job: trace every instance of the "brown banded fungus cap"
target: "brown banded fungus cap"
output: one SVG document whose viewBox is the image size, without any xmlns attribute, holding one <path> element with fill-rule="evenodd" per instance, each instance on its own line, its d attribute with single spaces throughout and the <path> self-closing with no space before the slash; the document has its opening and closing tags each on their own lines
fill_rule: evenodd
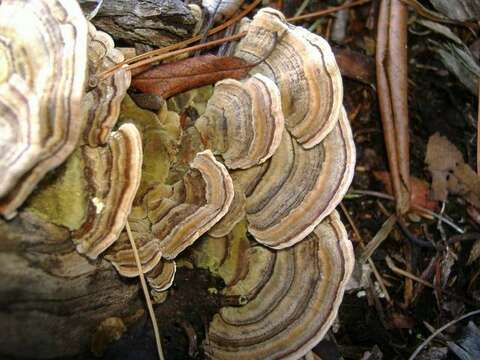
<svg viewBox="0 0 480 360">
<path fill-rule="evenodd" d="M 130 84 L 131 76 L 129 71 L 124 71 L 121 69 L 106 79 L 98 82 L 96 78 L 97 74 L 123 61 L 125 57 L 120 50 L 116 49 L 112 38 L 107 33 L 97 30 L 93 24 L 89 23 L 88 32 L 88 55 L 89 87 L 93 87 L 87 93 L 84 99 L 83 108 L 86 113 L 87 121 L 86 127 L 83 134 L 84 142 L 91 146 L 96 146 L 105 144 L 112 129 L 115 125 L 119 116 L 121 103 Z"/>
<path fill-rule="evenodd" d="M 80 147 L 84 163 L 84 173 L 90 190 L 88 207 L 86 219 L 80 228 L 73 233 L 73 240 L 77 245 L 77 251 L 94 259 L 117 240 L 126 223 L 134 199 L 140 183 L 142 162 L 142 146 L 140 134 L 134 124 L 124 124 L 116 131 L 111 134 L 108 141 L 108 146 L 94 148 L 87 146 Z"/>
<path fill-rule="evenodd" d="M 339 120 L 334 128 L 321 143 L 310 149 L 305 149 L 301 146 L 285 131 L 280 147 L 270 161 L 267 168 L 256 185 L 253 191 L 247 198 L 246 208 L 249 232 L 261 243 L 273 248 L 280 249 L 293 245 L 300 241 L 307 235 L 328 215 L 333 211 L 348 190 L 354 174 L 355 150 L 350 126 L 344 110 L 342 109 Z"/>
<path fill-rule="evenodd" d="M 149 217 L 152 224 L 153 235 L 160 240 L 160 246 L 163 258 L 173 259 L 182 251 L 207 231 L 226 214 L 232 201 L 234 194 L 232 181 L 225 167 L 215 159 L 210 149 L 197 154 L 190 165 L 191 170 L 186 173 L 182 181 L 173 189 L 171 197 L 162 197 L 149 206 Z"/>
<path fill-rule="evenodd" d="M 275 251 L 259 246 L 253 247 L 249 255 L 249 272 L 245 278 L 225 290 L 226 295 L 243 296 L 247 302 L 244 306 L 222 308 L 219 314 L 215 315 L 210 325 L 205 346 L 208 356 L 213 359 L 233 359 L 237 360 L 266 359 L 297 359 L 308 353 L 322 338 L 335 319 L 343 294 L 346 282 L 352 272 L 354 256 L 350 241 L 337 213 L 333 212 L 302 242 L 285 250 Z"/>
<path fill-rule="evenodd" d="M 306 148 L 310 148 L 320 143 L 330 132 L 334 127 L 339 117 L 343 96 L 343 89 L 340 72 L 330 47 L 324 39 L 301 28 L 288 24 L 282 13 L 270 8 L 266 8 L 259 11 L 247 27 L 247 34 L 239 43 L 235 51 L 236 56 L 253 63 L 261 62 L 250 72 L 263 74 L 273 80 L 280 90 L 283 110 L 287 127 L 293 136 Z"/>
<path fill-rule="evenodd" d="M 200 132 L 204 145 L 222 155 L 226 165 L 231 169 L 245 169 L 261 163 L 269 159 L 279 146 L 284 126 L 284 120 L 281 105 L 280 93 L 274 82 L 261 74 L 257 74 L 245 81 L 241 82 L 231 79 L 224 80 L 217 83 L 213 94 L 209 100 L 204 114 L 196 121 L 195 126 Z"/>
<path fill-rule="evenodd" d="M 0 5 L 0 98 L 0 168 L 2 175 L 0 182 L 0 214 L 8 218 L 15 216 L 17 209 L 24 201 L 47 172 L 64 162 L 76 145 L 84 125 L 81 108 L 85 85 L 87 57 L 87 23 L 77 2 L 65 0 L 3 0 Z"/>
<path fill-rule="evenodd" d="M 146 277 L 151 289 L 152 293 L 159 293 L 166 290 L 171 287 L 173 283 L 176 271 L 176 265 L 175 261 L 162 260 L 150 272 L 146 274 Z"/>
</svg>

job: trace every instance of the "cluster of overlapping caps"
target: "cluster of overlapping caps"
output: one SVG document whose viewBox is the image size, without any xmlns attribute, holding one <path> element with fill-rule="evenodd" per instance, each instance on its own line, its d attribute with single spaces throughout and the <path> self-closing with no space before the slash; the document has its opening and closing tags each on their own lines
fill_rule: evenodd
<svg viewBox="0 0 480 360">
<path fill-rule="evenodd" d="M 271 9 L 261 9 L 252 21 L 244 20 L 240 30 L 248 33 L 235 47 L 233 55 L 257 64 L 244 81 L 224 80 L 216 84 L 206 106 L 196 108 L 199 116 L 195 121 L 180 121 L 178 114 L 164 107 L 158 114 L 138 108 L 126 94 L 131 74 L 121 70 L 105 81 L 96 82 L 96 74 L 124 59 L 108 35 L 97 30 L 85 20 L 75 0 L 3 0 L 0 8 L 0 214 L 11 219 L 23 203 L 52 222 L 68 227 L 79 252 L 93 259 L 104 253 L 122 276 L 138 277 L 138 269 L 123 229 L 128 218 L 139 249 L 142 265 L 153 291 L 163 291 L 172 284 L 178 255 L 203 235 L 200 245 L 193 253 L 196 266 L 209 268 L 225 279 L 224 294 L 241 298 L 243 306 L 222 308 L 210 325 L 205 346 L 208 356 L 217 359 L 292 359 L 304 356 L 323 336 L 334 320 L 353 264 L 351 245 L 335 208 L 346 192 L 353 176 L 355 152 L 349 123 L 342 105 L 343 93 L 341 77 L 330 47 L 321 37 L 287 23 L 281 13 Z M 63 171 L 42 190 L 32 193 L 44 176 L 60 164 Z M 193 101 L 196 93 L 171 101 L 184 108 Z"/>
</svg>

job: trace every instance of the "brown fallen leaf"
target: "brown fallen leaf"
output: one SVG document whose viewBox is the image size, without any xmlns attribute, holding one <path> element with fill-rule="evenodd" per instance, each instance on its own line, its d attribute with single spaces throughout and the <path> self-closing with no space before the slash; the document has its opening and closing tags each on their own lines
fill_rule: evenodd
<svg viewBox="0 0 480 360">
<path fill-rule="evenodd" d="M 433 211 L 437 206 L 437 202 L 429 200 L 429 184 L 425 181 L 415 177 L 410 176 L 411 196 L 411 203 L 417 206 L 429 209 Z M 389 173 L 385 171 L 374 171 L 373 173 L 376 178 L 384 184 L 386 191 L 390 194 L 394 193 L 393 192 L 391 184 L 391 178 Z"/>
<path fill-rule="evenodd" d="M 427 149 L 425 161 L 432 176 L 432 199 L 440 201 L 445 201 L 448 194 L 448 189 L 447 180 L 451 172 L 456 168 L 458 164 L 464 163 L 463 156 L 461 152 L 445 137 L 436 133 L 430 137 L 427 145 Z"/>
<path fill-rule="evenodd" d="M 251 64 L 242 59 L 234 57 L 221 57 L 213 55 L 203 55 L 197 57 L 189 58 L 182 60 L 158 65 L 147 69 L 143 68 L 133 69 L 132 74 L 133 78 L 132 85 L 137 90 L 147 93 L 153 93 L 161 96 L 166 99 L 177 94 L 196 88 L 211 84 L 226 78 L 240 79 L 244 77 L 255 64 Z"/>
<path fill-rule="evenodd" d="M 362 82 L 371 86 L 375 86 L 375 64 L 373 58 L 356 51 L 347 48 L 333 47 L 334 54 L 342 75 L 349 78 Z"/>
<path fill-rule="evenodd" d="M 449 177 L 448 184 L 448 190 L 453 193 L 460 195 L 468 202 L 477 208 L 480 208 L 480 178 L 474 170 L 468 165 L 464 163 L 461 163 L 454 169 L 453 174 Z"/>
</svg>

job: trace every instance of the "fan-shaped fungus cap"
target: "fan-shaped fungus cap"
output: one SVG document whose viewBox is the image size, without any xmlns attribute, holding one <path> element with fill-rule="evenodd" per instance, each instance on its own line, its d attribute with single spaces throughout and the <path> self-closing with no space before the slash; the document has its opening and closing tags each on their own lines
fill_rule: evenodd
<svg viewBox="0 0 480 360">
<path fill-rule="evenodd" d="M 234 197 L 231 205 L 226 215 L 216 224 L 209 230 L 209 235 L 215 237 L 223 237 L 229 234 L 236 224 L 246 217 L 246 196 L 250 195 L 258 182 L 259 182 L 268 167 L 268 161 L 259 166 L 255 166 L 245 170 L 232 171 L 231 173 L 232 180 L 234 187 Z"/>
<path fill-rule="evenodd" d="M 250 233 L 261 243 L 270 247 L 278 249 L 290 246 L 300 241 L 307 235 L 328 215 L 334 210 L 345 194 L 353 178 L 355 159 L 355 150 L 349 122 L 343 109 L 335 127 L 323 141 L 313 148 L 307 150 L 302 147 L 285 131 L 281 146 L 271 159 L 265 172 L 251 194 L 247 198 L 246 210 Z"/>
<path fill-rule="evenodd" d="M 343 90 L 340 72 L 330 47 L 324 39 L 303 29 L 288 24 L 281 13 L 270 8 L 264 8 L 259 11 L 248 26 L 247 35 L 239 42 L 234 55 L 254 63 L 264 59 L 259 65 L 252 69 L 251 73 L 260 73 L 275 81 L 280 90 L 282 101 L 282 105 L 287 127 L 294 137 L 306 148 L 310 148 L 320 143 L 334 127 L 338 119 L 343 97 Z"/>
<path fill-rule="evenodd" d="M 147 280 L 151 288 L 153 293 L 158 293 L 167 290 L 173 283 L 176 271 L 176 265 L 175 261 L 162 260 L 149 272 L 146 275 Z"/>
<path fill-rule="evenodd" d="M 118 130 L 110 135 L 108 146 L 93 148 L 84 145 L 81 149 L 85 165 L 85 177 L 89 184 L 90 193 L 89 195 L 90 201 L 86 220 L 80 228 L 74 232 L 72 237 L 77 246 L 77 251 L 94 259 L 114 242 L 118 238 L 126 223 L 136 193 L 140 183 L 142 160 L 142 146 L 140 134 L 133 124 L 124 124 Z"/>
<path fill-rule="evenodd" d="M 121 275 L 127 277 L 135 277 L 139 275 L 139 271 L 136 262 L 134 254 L 127 234 L 123 232 L 115 243 L 108 250 L 105 259 L 109 260 L 119 273 Z M 158 265 L 161 260 L 162 253 L 161 253 L 158 240 L 153 238 L 149 228 L 144 231 L 135 231 L 132 227 L 132 231 L 137 248 L 143 272 L 145 273 L 150 271 Z M 134 223 L 129 222 L 133 228 Z"/>
<path fill-rule="evenodd" d="M 72 153 L 84 124 L 81 113 L 81 102 L 84 91 L 87 56 L 87 23 L 77 2 L 62 0 L 35 0 L 29 1 L 3 0 L 0 6 L 0 83 L 2 87 L 0 94 L 0 126 L 1 130 L 0 141 L 0 166 L 2 173 L 0 180 L 0 214 L 6 217 L 13 217 L 16 211 L 47 172 L 61 164 Z"/>
<path fill-rule="evenodd" d="M 225 161 L 226 166 L 232 169 L 245 169 L 263 162 L 271 156 L 279 146 L 284 126 L 280 94 L 275 83 L 263 75 L 257 74 L 243 82 L 230 79 L 224 80 L 217 83 L 213 94 L 209 100 L 204 114 L 196 121 L 195 126 L 201 134 L 204 145 L 221 154 Z"/>
<path fill-rule="evenodd" d="M 184 177 L 182 186 L 178 186 L 173 196 L 169 198 L 162 198 L 149 207 L 149 217 L 152 223 L 152 229 L 154 236 L 160 240 L 160 246 L 164 258 L 173 259 L 182 251 L 207 231 L 226 214 L 234 196 L 232 180 L 225 167 L 215 159 L 211 151 L 207 150 L 197 154 L 190 165 L 191 169 Z"/>
<path fill-rule="evenodd" d="M 213 359 L 298 359 L 312 349 L 322 338 L 335 319 L 343 294 L 345 286 L 353 268 L 354 254 L 345 230 L 336 212 L 323 222 L 302 242 L 286 250 L 274 251 L 259 246 L 252 248 L 249 260 L 250 268 L 246 278 L 227 290 L 226 294 L 244 296 L 248 301 L 244 306 L 222 308 L 211 322 L 205 346 L 207 354 Z"/>
<path fill-rule="evenodd" d="M 89 85 L 93 87 L 85 96 L 83 106 L 87 114 L 87 125 L 84 132 L 84 140 L 88 145 L 93 146 L 102 145 L 106 143 L 109 134 L 116 123 L 119 115 L 121 103 L 130 84 L 131 77 L 129 71 L 120 70 L 116 72 L 108 78 L 99 82 L 96 78 L 97 74 L 114 65 L 118 64 L 124 60 L 124 56 L 121 51 L 115 49 L 113 40 L 107 33 L 97 30 L 93 24 L 89 23 L 88 32 L 88 55 Z"/>
</svg>

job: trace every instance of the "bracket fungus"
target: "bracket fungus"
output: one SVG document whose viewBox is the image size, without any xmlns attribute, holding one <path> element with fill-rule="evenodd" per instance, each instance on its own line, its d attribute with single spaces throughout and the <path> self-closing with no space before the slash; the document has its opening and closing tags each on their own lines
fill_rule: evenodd
<svg viewBox="0 0 480 360">
<path fill-rule="evenodd" d="M 343 294 L 346 283 L 353 269 L 354 255 L 350 241 L 337 213 L 333 213 L 299 244 L 284 250 L 274 251 L 260 246 L 252 247 L 249 256 L 249 270 L 245 278 L 224 290 L 226 295 L 242 296 L 248 301 L 245 305 L 237 307 L 225 307 L 215 316 L 210 325 L 205 346 L 208 356 L 213 359 L 296 359 L 305 355 L 319 342 L 335 319 Z"/>
<path fill-rule="evenodd" d="M 224 80 L 217 83 L 212 96 L 209 100 L 204 114 L 194 124 L 201 134 L 202 140 L 206 147 L 212 149 L 221 154 L 227 167 L 234 169 L 245 169 L 261 163 L 270 158 L 279 146 L 284 126 L 284 122 L 279 91 L 274 82 L 264 76 L 257 74 L 242 82 L 231 79 Z"/>
<path fill-rule="evenodd" d="M 126 223 L 134 198 L 140 183 L 142 159 L 142 146 L 140 134 L 133 124 L 124 124 L 109 136 L 108 146 L 93 148 L 84 145 L 81 150 L 85 165 L 84 171 L 90 192 L 89 196 L 91 200 L 88 205 L 87 216 L 81 227 L 73 233 L 73 240 L 77 245 L 77 251 L 87 255 L 91 258 L 95 258 L 117 240 Z"/>
<path fill-rule="evenodd" d="M 334 127 L 339 117 L 343 96 L 343 89 L 341 75 L 331 48 L 323 38 L 299 27 L 294 26 L 287 23 L 282 13 L 270 8 L 260 10 L 249 24 L 245 25 L 247 32 L 246 36 L 240 41 L 235 50 L 235 56 L 239 57 L 252 63 L 261 62 L 250 71 L 254 74 L 260 73 L 272 79 L 279 87 L 286 126 L 291 133 L 305 148 L 310 148 L 320 143 L 330 132 Z"/>
<path fill-rule="evenodd" d="M 105 80 L 98 82 L 96 76 L 101 72 L 123 61 L 124 57 L 121 51 L 115 48 L 113 40 L 107 33 L 97 30 L 93 24 L 89 23 L 88 32 L 88 57 L 89 85 L 93 87 L 85 96 L 83 102 L 83 107 L 86 112 L 87 123 L 83 135 L 85 143 L 91 146 L 96 146 L 105 144 L 112 129 L 115 125 L 119 116 L 121 103 L 130 84 L 131 76 L 129 71 L 125 71 L 121 69 Z"/>
<path fill-rule="evenodd" d="M 225 167 L 215 159 L 211 151 L 207 150 L 197 154 L 190 165 L 191 169 L 184 177 L 182 186 L 177 186 L 176 196 L 168 198 L 162 198 L 153 207 L 149 208 L 149 216 L 152 223 L 152 231 L 154 236 L 159 239 L 162 256 L 167 259 L 172 259 L 207 231 L 226 214 L 234 196 L 232 180 Z"/>
<path fill-rule="evenodd" d="M 310 149 L 305 149 L 290 137 L 289 133 L 285 132 L 279 149 L 272 158 L 265 172 L 251 194 L 247 197 L 246 210 L 250 233 L 260 242 L 270 247 L 278 249 L 290 246 L 300 241 L 307 235 L 329 214 L 333 211 L 348 190 L 354 174 L 355 152 L 350 126 L 344 110 L 342 110 L 339 121 L 335 127 L 321 143 Z"/>
<path fill-rule="evenodd" d="M 8 218 L 15 216 L 17 208 L 22 204 L 45 174 L 65 161 L 74 149 L 83 127 L 81 104 L 84 91 L 87 56 L 87 23 L 78 4 L 74 1 L 58 0 L 35 0 L 29 1 L 3 0 L 0 7 L 0 83 L 4 91 L 0 92 L 0 101 L 2 112 L 0 118 L 1 135 L 0 140 L 0 167 L 3 173 L 0 182 L 0 214 Z"/>
</svg>

